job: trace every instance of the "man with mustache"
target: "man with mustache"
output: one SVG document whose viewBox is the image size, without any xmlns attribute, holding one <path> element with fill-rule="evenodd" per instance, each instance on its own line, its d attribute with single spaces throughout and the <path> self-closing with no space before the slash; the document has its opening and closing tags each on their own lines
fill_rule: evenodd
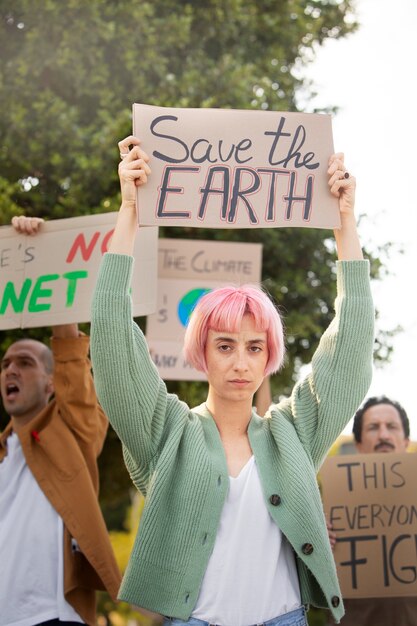
<svg viewBox="0 0 417 626">
<path fill-rule="evenodd" d="M 358 452 L 362 454 L 395 452 L 399 453 L 406 452 L 409 442 L 410 429 L 408 416 L 403 407 L 396 401 L 385 396 L 369 397 L 355 414 L 353 428 L 355 443 Z M 345 615 L 341 621 L 342 626 L 417 626 L 417 597 L 392 597 L 390 598 L 378 598 L 344 599 Z M 334 533 L 330 532 L 331 543 L 335 545 L 335 538 Z"/>
<path fill-rule="evenodd" d="M 405 410 L 399 403 L 384 396 L 370 397 L 356 413 L 354 419 L 353 432 L 358 453 L 369 453 L 406 452 L 409 442 L 409 436 L 410 430 L 408 417 Z"/>
</svg>

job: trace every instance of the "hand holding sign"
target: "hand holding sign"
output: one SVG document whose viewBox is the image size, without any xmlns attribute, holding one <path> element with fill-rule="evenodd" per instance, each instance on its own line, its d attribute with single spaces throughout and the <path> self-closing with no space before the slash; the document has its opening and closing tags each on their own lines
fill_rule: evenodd
<svg viewBox="0 0 417 626">
<path fill-rule="evenodd" d="M 119 165 L 119 176 L 122 188 L 122 193 L 124 201 L 129 202 L 129 201 L 136 202 L 136 197 L 135 188 L 147 182 L 147 177 L 150 173 L 150 169 L 148 165 L 149 157 L 141 148 L 139 139 L 131 135 L 119 142 L 118 146 L 120 151 L 121 161 Z M 135 147 L 130 149 L 131 144 Z"/>
<path fill-rule="evenodd" d="M 151 171 L 148 165 L 149 157 L 141 148 L 139 139 L 133 136 L 129 136 L 118 143 L 121 160 L 118 170 L 121 190 L 122 202 L 117 219 L 117 225 L 109 247 L 109 252 L 120 254 L 132 255 L 137 231 L 137 217 L 136 194 L 137 188 L 146 183 Z M 132 145 L 135 146 L 130 150 Z"/>
<path fill-rule="evenodd" d="M 339 199 L 339 209 L 341 214 L 353 214 L 355 197 L 356 179 L 347 172 L 344 163 L 344 153 L 338 153 L 331 156 L 329 160 L 329 166 L 328 171 L 329 179 L 328 184 L 332 194 Z"/>
<path fill-rule="evenodd" d="M 42 218 L 22 216 L 14 216 L 11 221 L 12 225 L 19 234 L 28 235 L 33 235 L 39 232 L 39 228 L 44 221 Z"/>
<path fill-rule="evenodd" d="M 343 153 L 338 153 L 331 156 L 329 160 L 328 176 L 329 176 L 328 184 L 331 194 L 339 199 L 339 207 L 341 223 L 341 228 L 334 230 L 339 260 L 358 260 L 363 259 L 362 251 L 357 231 L 356 220 L 354 213 L 356 179 L 347 172 L 344 163 L 344 157 Z"/>
</svg>

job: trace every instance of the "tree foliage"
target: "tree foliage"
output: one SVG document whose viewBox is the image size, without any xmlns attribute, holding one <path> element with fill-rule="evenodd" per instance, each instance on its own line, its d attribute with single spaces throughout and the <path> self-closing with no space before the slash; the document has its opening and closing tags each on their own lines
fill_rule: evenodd
<svg viewBox="0 0 417 626">
<path fill-rule="evenodd" d="M 131 0 L 0 0 L 1 63 L 0 68 L 0 209 L 3 224 L 18 212 L 50 219 L 117 210 L 119 201 L 117 140 L 131 133 L 131 104 L 137 102 L 166 106 L 245 108 L 295 111 L 297 88 L 308 88 L 297 70 L 316 47 L 328 39 L 345 36 L 357 27 L 352 15 L 354 0 L 157 0 L 136 2 Z M 284 315 L 287 332 L 288 362 L 281 375 L 272 379 L 273 396 L 289 393 L 300 364 L 308 363 L 323 331 L 332 317 L 334 292 L 334 250 L 328 239 L 329 233 L 320 229 L 231 230 L 169 229 L 165 236 L 261 242 L 263 246 L 263 282 Z M 127 494 L 129 479 L 123 474 L 115 478 L 111 460 L 120 457 L 119 443 L 111 432 L 102 461 L 103 502 L 109 517 L 118 504 L 118 493 Z M 170 388 L 192 403 L 200 402 L 206 388 L 201 384 L 170 383 Z M 18 335 L 8 332 L 1 348 Z M 47 329 L 38 330 L 37 338 L 46 337 Z M 380 268 L 374 263 L 375 275 Z"/>
<path fill-rule="evenodd" d="M 354 28 L 343 20 L 351 2 L 299 0 L 193 0 L 156 0 L 139 2 L 94 0 L 90 2 L 79 0 L 2 0 L 0 29 L 2 60 L 0 72 L 1 136 L 1 176 L 11 183 L 23 181 L 20 193 L 14 191 L 13 198 L 25 212 L 54 218 L 113 208 L 118 189 L 115 164 L 117 156 L 115 141 L 130 131 L 130 108 L 134 101 L 165 106 L 256 108 L 295 110 L 295 91 L 300 82 L 292 71 L 307 49 L 329 37 L 342 36 Z"/>
</svg>

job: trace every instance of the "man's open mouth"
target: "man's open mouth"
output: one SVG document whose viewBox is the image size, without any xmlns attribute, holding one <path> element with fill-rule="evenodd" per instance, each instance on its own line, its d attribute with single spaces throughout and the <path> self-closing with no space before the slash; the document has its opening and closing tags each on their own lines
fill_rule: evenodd
<svg viewBox="0 0 417 626">
<path fill-rule="evenodd" d="M 20 391 L 18 386 L 14 383 L 8 383 L 6 386 L 6 396 L 9 397 L 16 394 Z"/>
</svg>

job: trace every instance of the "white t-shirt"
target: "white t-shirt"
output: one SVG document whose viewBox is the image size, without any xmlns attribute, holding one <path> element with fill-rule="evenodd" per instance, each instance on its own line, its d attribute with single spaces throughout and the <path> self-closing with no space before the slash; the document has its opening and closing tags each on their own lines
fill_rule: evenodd
<svg viewBox="0 0 417 626">
<path fill-rule="evenodd" d="M 222 512 L 213 552 L 210 558 L 196 605 L 192 615 L 196 618 L 226 626 L 245 626 L 266 621 L 275 617 L 294 610 L 302 605 L 294 555 L 290 545 L 271 517 L 266 506 L 255 460 L 253 455 L 236 478 L 229 477 L 230 487 Z"/>
<path fill-rule="evenodd" d="M 63 594 L 63 521 L 49 502 L 38 485 L 26 463 L 19 439 L 13 432 L 7 439 L 8 454 L 0 464 L 0 558 L 1 570 L 0 593 L 0 626 L 26 626 L 57 618 L 64 621 L 77 621 L 82 623 L 82 619 L 66 601 Z"/>
</svg>

